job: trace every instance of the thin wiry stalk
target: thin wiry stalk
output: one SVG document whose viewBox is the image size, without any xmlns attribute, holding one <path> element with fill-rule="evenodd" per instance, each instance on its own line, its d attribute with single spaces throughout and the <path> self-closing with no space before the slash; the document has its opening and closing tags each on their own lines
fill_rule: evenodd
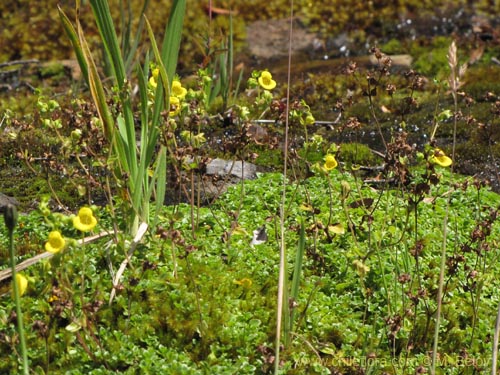
<svg viewBox="0 0 500 375">
<path fill-rule="evenodd" d="M 446 256 L 446 243 L 447 231 L 449 208 L 449 198 L 447 204 L 445 215 L 443 223 L 442 246 L 440 268 L 439 283 L 437 297 L 437 307 L 435 325 L 435 330 L 434 335 L 432 356 L 431 371 L 431 375 L 435 375 L 435 370 L 437 358 L 437 354 L 439 338 L 439 333 L 440 319 L 442 303 L 442 299 L 444 280 L 444 275 Z"/>
<path fill-rule="evenodd" d="M 492 361 L 492 369 L 491 373 L 492 375 L 496 375 L 497 373 L 496 369 L 497 369 L 498 344 L 499 340 L 500 328 L 500 303 L 499 303 L 496 320 L 493 344 Z"/>
<path fill-rule="evenodd" d="M 286 345 L 290 345 L 290 341 L 293 328 L 296 308 L 295 303 L 298 299 L 299 289 L 302 272 L 302 265 L 305 251 L 306 239 L 304 222 L 302 219 L 300 228 L 299 239 L 295 260 L 292 283 L 291 287 L 289 309 L 289 324 L 285 328 L 285 341 Z"/>
<path fill-rule="evenodd" d="M 287 176 L 288 144 L 289 120 L 290 87 L 291 77 L 292 40 L 293 30 L 293 0 L 290 0 L 290 13 L 289 36 L 288 56 L 287 79 L 286 106 L 285 129 L 284 148 L 283 181 L 281 205 L 280 206 L 280 259 L 277 304 L 276 341 L 275 346 L 275 364 L 274 371 L 275 375 L 279 374 L 280 356 L 280 350 L 282 314 L 284 301 L 284 296 L 286 277 L 286 255 L 285 232 L 285 216 L 286 198 Z"/>
<path fill-rule="evenodd" d="M 14 243 L 14 231 L 17 225 L 17 221 L 18 215 L 16 207 L 14 205 L 8 204 L 5 209 L 4 216 L 5 224 L 8 230 L 9 246 L 10 261 L 12 277 L 12 282 L 16 311 L 18 332 L 22 358 L 23 370 L 24 375 L 29 375 L 29 365 L 27 351 L 26 340 L 24 330 L 19 287 L 16 278 L 16 261 Z"/>
<path fill-rule="evenodd" d="M 447 201 L 444 220 L 443 221 L 442 247 L 441 256 L 439 283 L 437 297 L 437 305 L 433 346 L 431 367 L 430 371 L 431 375 L 434 375 L 436 366 L 439 337 L 439 333 L 443 292 L 444 286 L 444 277 L 446 258 L 446 247 L 447 229 L 451 196 L 449 194 Z M 460 79 L 465 73 L 466 65 L 461 66 L 457 73 L 458 62 L 457 55 L 457 50 L 455 42 L 453 41 L 449 48 L 448 54 L 447 56 L 450 69 L 450 75 L 448 80 L 454 103 L 454 120 L 453 131 L 452 154 L 452 159 L 455 163 L 456 134 L 457 132 L 457 120 L 458 106 L 457 93 L 461 84 Z M 452 163 L 451 168 L 451 172 L 453 172 L 454 165 Z"/>
</svg>

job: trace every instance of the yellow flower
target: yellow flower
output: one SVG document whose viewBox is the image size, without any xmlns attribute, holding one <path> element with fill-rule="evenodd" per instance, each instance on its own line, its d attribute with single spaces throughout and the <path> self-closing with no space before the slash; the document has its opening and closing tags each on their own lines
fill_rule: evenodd
<svg viewBox="0 0 500 375">
<path fill-rule="evenodd" d="M 271 73 L 267 71 L 263 71 L 259 77 L 258 80 L 260 86 L 267 90 L 271 90 L 275 88 L 276 87 L 276 83 L 272 78 L 272 77 Z"/>
<path fill-rule="evenodd" d="M 170 98 L 170 107 L 169 116 L 171 117 L 175 116 L 179 113 L 181 109 L 180 100 L 178 97 L 172 96 Z"/>
<path fill-rule="evenodd" d="M 86 232 L 90 231 L 95 227 L 97 223 L 97 219 L 93 215 L 92 210 L 88 207 L 82 207 L 79 211 L 78 216 L 73 218 L 73 226 L 78 230 L 82 232 Z"/>
<path fill-rule="evenodd" d="M 17 273 L 16 276 L 16 282 L 19 293 L 19 296 L 22 296 L 26 291 L 28 285 L 28 281 L 26 277 L 23 275 L 19 273 Z"/>
<path fill-rule="evenodd" d="M 150 87 L 154 89 L 157 87 L 157 83 L 155 78 L 154 77 L 150 77 L 148 82 L 149 82 Z"/>
<path fill-rule="evenodd" d="M 312 114 L 308 114 L 305 119 L 305 125 L 313 125 L 315 122 L 316 121 L 313 115 Z"/>
<path fill-rule="evenodd" d="M 206 142 L 206 137 L 205 139 L 204 133 L 199 133 L 195 135 L 192 131 L 185 130 L 180 133 L 180 134 L 183 140 L 188 143 L 192 146 L 195 147 L 199 147 L 204 143 Z"/>
<path fill-rule="evenodd" d="M 172 84 L 171 95 L 180 99 L 181 101 L 186 96 L 187 92 L 186 88 L 182 87 L 182 85 L 180 81 L 176 80 L 174 80 Z"/>
<path fill-rule="evenodd" d="M 156 88 L 157 86 L 157 78 L 159 74 L 159 70 L 160 69 L 156 68 L 152 70 L 152 75 L 149 80 L 149 84 L 152 88 Z"/>
<path fill-rule="evenodd" d="M 441 149 L 435 148 L 432 155 L 429 159 L 430 163 L 437 164 L 443 167 L 447 167 L 451 165 L 452 163 L 452 159 L 445 155 L 445 154 Z"/>
<path fill-rule="evenodd" d="M 332 224 L 328 226 L 328 232 L 331 234 L 336 234 L 340 235 L 345 234 L 345 230 L 343 225 L 339 223 L 335 223 L 337 224 Z"/>
<path fill-rule="evenodd" d="M 335 155 L 327 154 L 325 157 L 324 169 L 327 171 L 330 171 L 336 168 L 338 164 L 334 156 Z"/>
<path fill-rule="evenodd" d="M 194 146 L 196 147 L 200 147 L 202 144 L 206 142 L 206 137 L 205 139 L 204 133 L 198 133 L 197 135 L 193 136 L 193 141 L 192 141 Z"/>
<path fill-rule="evenodd" d="M 65 246 L 65 239 L 64 239 L 59 231 L 51 231 L 48 236 L 48 240 L 45 244 L 45 247 L 46 251 L 53 253 L 57 253 L 61 251 Z"/>
<path fill-rule="evenodd" d="M 251 287 L 253 283 L 251 279 L 247 278 L 244 278 L 240 280 L 233 280 L 233 283 L 241 286 L 247 289 Z"/>
<path fill-rule="evenodd" d="M 355 259 L 352 263 L 356 269 L 356 270 L 361 277 L 363 277 L 370 271 L 370 267 L 365 265 L 362 261 Z"/>
<path fill-rule="evenodd" d="M 314 210 L 312 206 L 306 203 L 301 203 L 301 206 L 300 204 L 299 208 L 301 211 L 314 212 Z"/>
</svg>

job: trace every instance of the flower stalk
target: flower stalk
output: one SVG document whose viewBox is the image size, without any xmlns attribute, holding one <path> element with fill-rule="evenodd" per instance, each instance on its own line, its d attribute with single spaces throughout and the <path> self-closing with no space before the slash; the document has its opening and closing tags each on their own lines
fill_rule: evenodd
<svg viewBox="0 0 500 375">
<path fill-rule="evenodd" d="M 15 259 L 13 235 L 17 222 L 18 215 L 16 207 L 12 204 L 8 204 L 4 213 L 4 218 L 6 226 L 8 230 L 9 244 L 10 259 L 12 274 L 12 284 L 16 309 L 19 339 L 20 341 L 23 369 L 23 374 L 28 375 L 29 373 L 29 368 L 25 338 L 20 297 L 20 283 L 17 282 L 16 263 Z"/>
</svg>

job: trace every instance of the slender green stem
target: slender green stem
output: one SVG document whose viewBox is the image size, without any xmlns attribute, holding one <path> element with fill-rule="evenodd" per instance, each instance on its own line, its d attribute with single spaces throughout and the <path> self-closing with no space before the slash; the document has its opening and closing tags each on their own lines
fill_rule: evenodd
<svg viewBox="0 0 500 375">
<path fill-rule="evenodd" d="M 496 369 L 497 369 L 498 347 L 499 338 L 500 332 L 500 302 L 498 306 L 497 313 L 495 327 L 493 343 L 492 360 L 492 367 L 491 374 L 494 375 L 497 373 Z"/>
<path fill-rule="evenodd" d="M 12 272 L 12 282 L 14 294 L 18 327 L 18 331 L 20 342 L 23 367 L 23 374 L 28 375 L 29 373 L 29 369 L 23 322 L 23 317 L 21 307 L 20 294 L 18 284 L 16 280 L 16 265 L 14 249 L 14 243 L 13 238 L 14 230 L 17 224 L 17 208 L 9 203 L 5 209 L 4 215 L 5 223 L 8 228 L 10 260 Z"/>
<path fill-rule="evenodd" d="M 443 234 L 439 281 L 437 300 L 437 306 L 434 337 L 432 357 L 432 361 L 430 371 L 431 375 L 435 375 L 439 337 L 439 333 L 441 314 L 443 290 L 444 290 L 444 275 L 446 263 L 446 248 L 447 230 L 449 215 L 451 195 L 449 195 L 447 201 L 445 215 L 443 223 Z M 452 42 L 448 54 L 448 60 L 451 70 L 449 80 L 452 95 L 454 104 L 453 129 L 452 156 L 453 163 L 455 161 L 456 136 L 457 130 L 457 117 L 458 109 L 457 92 L 459 85 L 457 78 L 456 70 L 458 65 L 455 42 Z M 454 163 L 451 167 L 452 174 L 454 170 Z"/>
<path fill-rule="evenodd" d="M 306 239 L 305 231 L 305 227 L 303 219 L 301 219 L 299 238 L 296 255 L 292 282 L 290 295 L 289 314 L 289 324 L 285 328 L 285 342 L 287 346 L 291 344 L 290 337 L 293 331 L 294 320 L 296 308 L 295 304 L 298 299 L 300 283 L 302 272 L 302 265 L 305 251 Z"/>
<path fill-rule="evenodd" d="M 80 296 L 81 306 L 82 312 L 84 308 L 84 301 L 85 281 L 86 257 L 85 250 L 84 248 L 82 252 L 82 256 L 81 285 L 80 292 L 81 292 Z M 83 248 L 85 241 L 85 237 L 83 233 L 82 232 L 81 248 Z"/>
<path fill-rule="evenodd" d="M 290 102 L 291 56 L 291 52 L 293 29 L 293 0 L 291 0 L 290 5 L 289 45 L 288 58 L 288 80 L 286 98 L 286 111 L 287 115 L 285 121 L 284 157 L 283 170 L 283 183 L 280 212 L 280 256 L 277 303 L 277 318 L 276 329 L 274 375 L 279 374 L 280 362 L 280 349 L 281 337 L 282 315 L 284 307 L 284 302 L 288 307 L 288 301 L 284 301 L 286 284 L 286 254 L 285 231 L 285 217 L 286 197 L 287 175 L 288 147 L 289 115 Z"/>
</svg>

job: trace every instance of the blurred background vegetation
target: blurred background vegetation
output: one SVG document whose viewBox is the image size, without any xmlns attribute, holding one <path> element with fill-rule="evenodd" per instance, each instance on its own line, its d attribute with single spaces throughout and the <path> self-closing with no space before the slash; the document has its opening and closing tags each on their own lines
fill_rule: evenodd
<svg viewBox="0 0 500 375">
<path fill-rule="evenodd" d="M 355 92 L 350 79 L 340 72 L 346 61 L 335 57 L 367 56 L 371 46 L 378 46 L 386 54 L 407 54 L 413 58 L 412 68 L 425 78 L 426 86 L 416 94 L 419 105 L 404 119 L 424 131 L 432 124 L 435 111 L 448 108 L 450 99 L 438 87 L 439 82 L 446 82 L 449 71 L 447 55 L 451 40 L 456 40 L 459 50 L 460 62 L 471 61 L 463 89 L 470 94 L 477 103 L 470 112 L 490 129 L 496 129 L 498 120 L 491 125 L 491 98 L 500 95 L 497 84 L 500 74 L 500 29 L 494 15 L 500 11 L 500 2 L 491 0 L 371 0 L 331 0 L 323 2 L 308 0 L 294 0 L 294 13 L 306 30 L 316 34 L 324 49 L 315 56 L 305 56 L 305 62 L 294 57 L 294 66 L 299 78 L 292 82 L 292 95 L 305 99 L 318 120 L 333 120 L 337 119 L 336 104 L 346 102 L 345 93 Z M 75 21 L 75 0 L 48 0 L 41 2 L 25 0 L 2 0 L 0 4 L 0 64 L 17 60 L 37 59 L 42 63 L 31 69 L 22 68 L 12 71 L 10 65 L 0 72 L 0 113 L 4 118 L 21 119 L 22 124 L 41 132 L 33 110 L 40 94 L 57 100 L 70 116 L 74 104 L 71 100 L 85 98 L 88 92 L 83 89 L 81 80 L 68 74 L 68 67 L 59 61 L 74 58 L 73 51 L 61 25 L 57 8 L 58 4 L 71 19 Z M 247 26 L 255 21 L 284 19 L 290 15 L 289 0 L 189 0 L 185 18 L 178 69 L 179 73 L 188 86 L 192 75 L 204 64 L 209 65 L 227 44 L 231 11 L 234 36 L 235 64 L 244 63 L 245 77 L 249 76 L 252 68 L 270 68 L 279 80 L 279 67 L 287 67 L 278 61 L 251 61 L 247 40 Z M 135 34 L 144 0 L 109 0 L 119 37 L 126 30 L 131 30 L 131 39 Z M 150 0 L 146 13 L 159 42 L 169 16 L 172 0 Z M 80 21 L 97 61 L 103 64 L 97 29 L 87 0 L 81 0 Z M 459 132 L 459 136 L 470 141 L 457 149 L 470 161 L 488 153 L 477 151 L 478 137 L 485 138 L 483 128 L 473 131 L 467 123 Z M 372 122 L 362 97 L 357 99 L 362 105 L 350 106 L 347 116 L 354 116 L 367 126 Z M 407 79 L 400 73 L 391 77 L 393 83 L 403 91 L 408 85 Z M 395 125 L 390 115 L 382 113 L 379 120 L 390 131 Z M 32 151 L 36 148 L 40 133 L 23 138 Z M 6 146 L 7 140 L 0 140 L 0 148 L 9 159 L 17 149 Z M 349 43 L 349 54 L 340 55 L 336 38 Z M 148 37 L 142 34 L 139 55 L 148 49 Z M 451 133 L 451 124 L 444 124 L 440 131 L 447 138 Z M 11 73 L 18 82 L 7 81 L 5 73 Z M 320 64 L 316 72 L 312 68 L 311 59 Z M 91 114 L 91 109 L 81 110 L 75 111 Z M 317 131 L 329 132 L 328 128 L 321 128 Z M 497 147 L 500 155 L 500 143 L 489 147 Z M 330 59 L 323 59 L 323 54 L 329 55 Z M 437 92 L 446 98 L 436 97 Z M 491 94 L 485 100 L 485 93 Z M 4 157 L 0 154 L 0 164 Z"/>
<path fill-rule="evenodd" d="M 334 0 L 323 2 L 308 0 L 295 0 L 295 13 L 310 31 L 318 32 L 324 39 L 345 32 L 355 34 L 357 39 L 362 41 L 367 31 L 381 35 L 389 35 L 403 19 L 417 15 L 421 17 L 427 13 L 434 15 L 443 13 L 451 7 L 475 14 L 492 14 L 500 11 L 500 2 L 485 0 L 478 1 L 464 0 L 455 1 L 423 0 L 378 0 L 370 1 Z M 0 36 L 0 62 L 24 59 L 38 59 L 42 61 L 67 59 L 72 57 L 72 50 L 59 20 L 57 5 L 74 18 L 75 0 L 48 0 L 41 2 L 35 2 L 28 0 L 5 0 L 0 3 L 0 17 L 1 21 Z M 229 21 L 226 11 L 231 10 L 235 16 L 233 17 L 236 51 L 245 48 L 245 26 L 252 21 L 258 20 L 283 18 L 289 16 L 289 0 L 230 0 L 212 1 L 213 19 L 209 27 L 209 1 L 191 0 L 187 10 L 181 55 L 181 67 L 200 62 L 207 53 L 207 40 L 209 35 L 215 41 L 227 33 Z M 143 5 L 143 0 L 108 0 L 119 29 L 123 29 L 124 21 L 132 14 L 133 26 L 137 26 L 138 16 Z M 157 1 L 150 1 L 146 14 L 156 32 L 160 34 L 163 30 L 167 19 L 171 1 Z M 82 0 L 81 21 L 87 35 L 91 37 L 97 32 L 88 4 Z"/>
</svg>

